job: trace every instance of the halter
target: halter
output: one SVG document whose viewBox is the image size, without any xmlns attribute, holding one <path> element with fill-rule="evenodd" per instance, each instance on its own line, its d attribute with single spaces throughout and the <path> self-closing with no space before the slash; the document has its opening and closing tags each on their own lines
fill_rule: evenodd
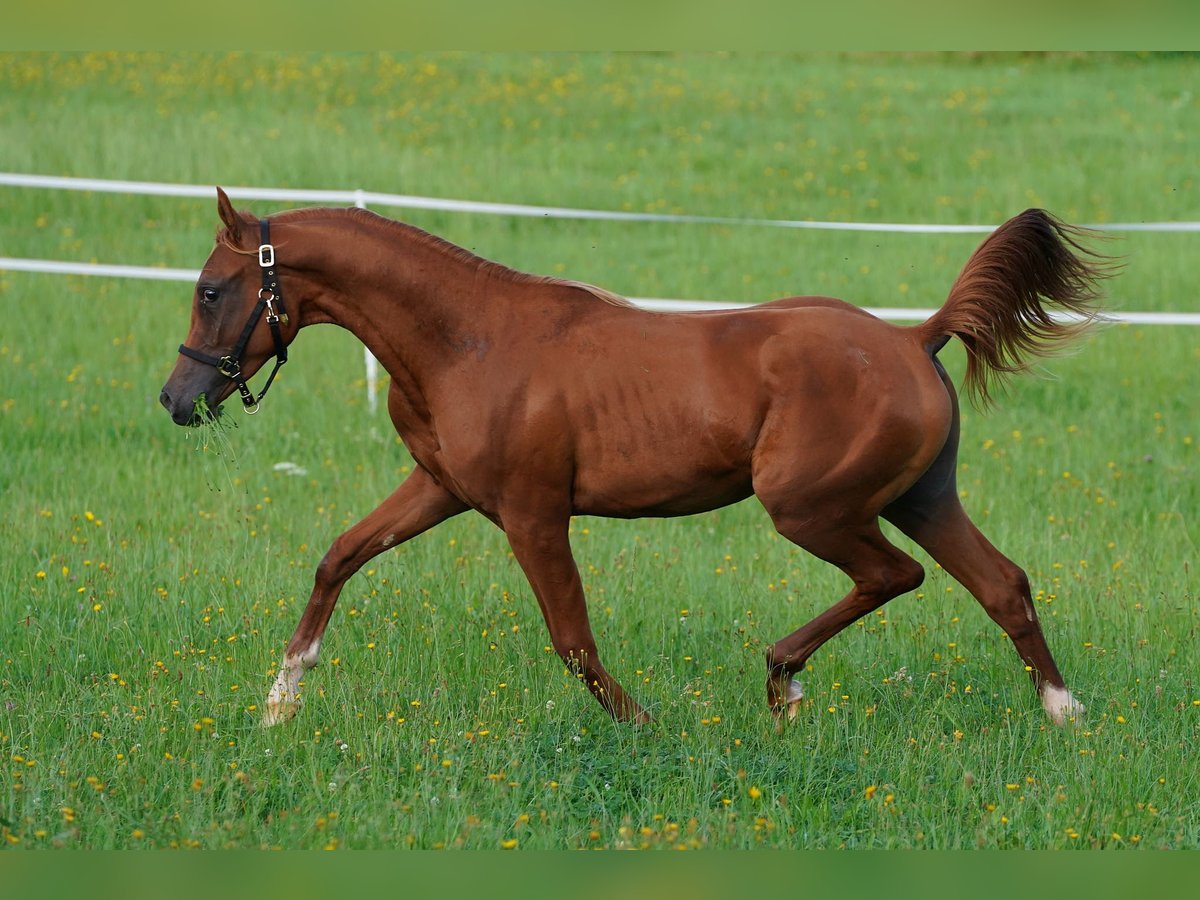
<svg viewBox="0 0 1200 900">
<path fill-rule="evenodd" d="M 280 325 L 289 322 L 275 272 L 275 250 L 269 239 L 269 223 L 263 218 L 260 222 L 261 243 L 258 249 L 258 260 L 262 273 L 262 287 L 258 293 L 258 299 L 233 349 L 228 355 L 218 358 L 180 344 L 179 353 L 216 368 L 218 372 L 235 383 L 247 415 L 258 412 L 260 402 L 268 391 L 279 369 L 288 359 L 286 346 L 283 340 Z M 248 386 L 241 370 L 241 357 L 264 307 L 267 313 L 265 319 L 270 328 L 274 343 L 276 362 L 262 390 L 256 397 Z M 279 314 L 276 313 L 274 304 L 278 304 Z"/>
</svg>

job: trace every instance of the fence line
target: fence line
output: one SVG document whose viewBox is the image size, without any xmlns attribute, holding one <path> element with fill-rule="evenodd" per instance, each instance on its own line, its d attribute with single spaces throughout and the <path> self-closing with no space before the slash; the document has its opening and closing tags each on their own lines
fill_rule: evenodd
<svg viewBox="0 0 1200 900">
<path fill-rule="evenodd" d="M 65 274 L 116 277 L 166 281 L 195 282 L 199 275 L 199 270 L 160 267 L 148 267 L 35 259 L 0 257 L 0 270 L 19 271 L 46 274 Z"/>
<path fill-rule="evenodd" d="M 31 273 L 115 277 L 194 283 L 199 277 L 199 270 L 159 267 L 152 267 L 0 257 L 0 270 L 22 271 Z M 755 304 L 735 302 L 682 299 L 627 297 L 635 305 L 648 310 L 678 312 L 749 308 Z M 1103 319 L 1114 323 L 1200 326 L 1200 313 L 1172 312 L 1130 312 L 1107 312 Z M 864 307 L 865 311 L 882 318 L 894 321 L 924 321 L 937 310 L 930 308 Z"/>
<path fill-rule="evenodd" d="M 990 233 L 996 226 L 893 223 L 837 222 L 631 212 L 470 201 L 354 190 L 327 190 L 236 187 L 226 190 L 230 198 L 313 203 L 349 203 L 364 209 L 369 205 L 495 215 L 565 219 L 778 227 L 784 228 L 865 232 L 942 234 L 961 233 Z M 195 198 L 212 198 L 212 186 L 12 173 L 0 173 L 0 186 Z M 198 279 L 198 270 L 0 257 L 0 270 L 190 282 Z M 688 311 L 745 308 L 750 304 L 655 298 L 628 298 L 637 306 L 656 311 Z M 1200 313 L 1155 312 L 1106 314 L 1106 320 L 1123 323 L 1177 325 L 1200 325 Z M 1200 221 L 1098 223 L 1086 227 L 1104 231 L 1153 232 L 1200 232 Z M 866 308 L 872 314 L 895 321 L 923 321 L 935 312 L 931 309 Z M 369 411 L 376 411 L 377 359 L 364 347 Z"/>
<path fill-rule="evenodd" d="M 230 198 L 313 203 L 338 203 L 538 218 L 751 226 L 863 232 L 945 234 L 966 233 L 991 233 L 995 225 L 843 222 L 690 215 L 587 209 L 461 200 L 355 190 L 284 189 L 253 187 L 233 187 L 225 190 Z M 52 176 L 0 172 L 0 185 L 17 187 L 181 197 L 213 197 L 213 186 Z M 1200 221 L 1160 221 L 1156 222 L 1100 223 L 1083 226 L 1094 230 L 1121 232 L 1200 232 Z"/>
</svg>

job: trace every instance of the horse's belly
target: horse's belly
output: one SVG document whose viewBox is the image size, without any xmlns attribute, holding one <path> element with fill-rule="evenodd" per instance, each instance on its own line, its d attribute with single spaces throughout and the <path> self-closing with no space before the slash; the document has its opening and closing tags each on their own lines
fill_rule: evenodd
<svg viewBox="0 0 1200 900">
<path fill-rule="evenodd" d="M 730 377 L 712 378 L 681 362 L 655 382 L 638 378 L 641 367 L 628 367 L 623 377 L 582 392 L 567 404 L 574 464 L 572 502 L 578 513 L 621 517 L 685 515 L 709 510 L 740 500 L 751 494 L 751 455 L 761 421 L 761 406 L 753 392 Z"/>
<path fill-rule="evenodd" d="M 698 465 L 696 460 L 664 457 L 652 462 L 645 459 L 635 466 L 623 465 L 617 460 L 577 469 L 571 505 L 575 514 L 628 518 L 648 516 L 683 516 L 707 511 L 739 501 L 753 493 L 748 465 L 732 467 L 726 464 Z"/>
</svg>

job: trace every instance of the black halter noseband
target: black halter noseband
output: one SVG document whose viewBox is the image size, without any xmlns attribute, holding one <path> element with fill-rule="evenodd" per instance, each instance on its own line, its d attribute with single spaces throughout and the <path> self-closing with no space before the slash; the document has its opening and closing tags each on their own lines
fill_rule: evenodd
<svg viewBox="0 0 1200 900">
<path fill-rule="evenodd" d="M 275 271 L 275 250 L 269 239 L 269 223 L 263 218 L 260 222 L 261 243 L 258 249 L 258 259 L 262 274 L 262 287 L 259 291 L 257 301 L 233 349 L 228 355 L 218 358 L 182 345 L 178 348 L 180 353 L 200 362 L 214 367 L 224 376 L 235 382 L 246 412 L 252 414 L 257 412 L 261 401 L 268 391 L 280 368 L 288 359 L 286 346 L 281 333 L 281 323 L 286 324 L 288 319 Z M 248 386 L 241 370 L 241 358 L 264 307 L 267 312 L 265 319 L 272 333 L 276 359 L 275 364 L 262 390 L 256 397 Z"/>
</svg>

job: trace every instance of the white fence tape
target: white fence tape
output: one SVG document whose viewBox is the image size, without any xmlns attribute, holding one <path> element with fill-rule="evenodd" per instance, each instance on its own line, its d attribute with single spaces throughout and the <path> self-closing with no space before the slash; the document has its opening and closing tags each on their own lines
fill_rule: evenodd
<svg viewBox="0 0 1200 900">
<path fill-rule="evenodd" d="M 195 282 L 199 274 L 199 270 L 90 263 L 53 261 L 47 260 L 0 257 L 0 270 L 20 271 L 37 273 L 119 277 L 139 279 L 190 282 Z"/>
<path fill-rule="evenodd" d="M 231 198 L 314 203 L 339 203 L 526 217 L 622 221 L 761 226 L 802 229 L 900 233 L 990 233 L 995 225 L 841 222 L 688 215 L 570 208 L 460 200 L 354 190 L 328 190 L 234 187 L 225 190 Z M 183 197 L 214 197 L 214 186 L 81 178 L 0 172 L 0 186 Z M 1095 230 L 1126 232 L 1200 232 L 1200 221 L 1160 221 L 1156 222 L 1100 223 L 1084 226 Z"/>
<path fill-rule="evenodd" d="M 37 273 L 119 277 L 168 281 L 195 282 L 199 276 L 199 270 L 86 263 L 0 257 L 0 270 L 20 271 Z M 749 308 L 752 304 L 717 301 L 630 297 L 630 301 L 638 306 L 649 310 L 678 312 Z M 1105 315 L 1105 320 L 1117 323 L 1167 325 L 1200 325 L 1200 313 L 1172 312 L 1112 312 Z M 935 313 L 934 309 L 877 307 L 864 307 L 866 311 L 881 318 L 894 321 L 923 321 Z M 368 381 L 372 363 L 368 362 Z"/>
</svg>

